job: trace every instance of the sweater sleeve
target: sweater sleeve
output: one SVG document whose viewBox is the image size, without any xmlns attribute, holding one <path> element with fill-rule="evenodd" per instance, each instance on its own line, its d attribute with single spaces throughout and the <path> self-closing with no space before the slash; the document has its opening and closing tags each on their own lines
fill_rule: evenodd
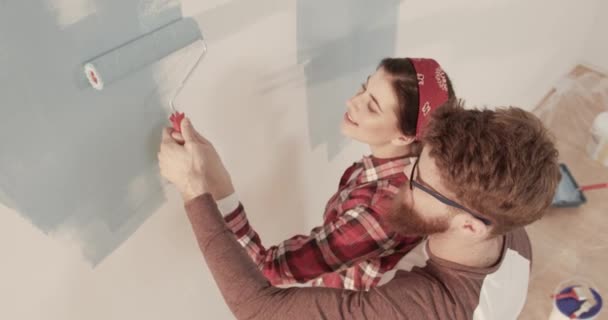
<svg viewBox="0 0 608 320">
<path fill-rule="evenodd" d="M 387 285 L 363 292 L 321 287 L 291 288 L 283 289 L 274 287 L 269 283 L 237 241 L 235 237 L 226 225 L 211 195 L 204 194 L 186 203 L 185 207 L 199 246 L 210 270 L 228 306 L 238 319 L 397 319 L 418 319 L 429 314 L 423 304 L 413 303 L 414 299 L 408 299 L 407 287 L 400 284 Z M 431 297 L 422 297 L 426 292 L 416 289 L 415 295 L 423 302 Z M 424 288 L 424 285 L 412 285 L 411 288 Z"/>
</svg>

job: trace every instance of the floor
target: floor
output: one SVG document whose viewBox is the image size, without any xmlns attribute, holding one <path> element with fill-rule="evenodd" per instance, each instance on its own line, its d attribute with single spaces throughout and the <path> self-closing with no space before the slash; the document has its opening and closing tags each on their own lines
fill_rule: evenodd
<svg viewBox="0 0 608 320">
<path fill-rule="evenodd" d="M 605 274 L 608 267 L 608 219 L 608 189 L 585 192 L 587 203 L 578 208 L 561 209 L 553 208 L 540 220 L 527 228 L 533 245 L 533 264 L 528 299 L 520 319 L 548 319 L 552 306 L 551 294 L 559 283 L 572 277 L 581 277 L 592 282 L 603 297 L 605 305 L 608 295 L 608 278 Z M 560 154 L 561 161 L 566 163 L 579 185 L 608 182 L 608 167 L 604 167 L 586 156 L 586 144 L 589 138 L 589 129 L 594 118 L 600 111 L 608 111 L 608 76 L 587 67 L 578 65 L 569 74 L 556 84 L 555 88 L 548 93 L 535 111 L 555 136 Z M 597 319 L 608 319 L 608 307 L 604 306 Z"/>
</svg>

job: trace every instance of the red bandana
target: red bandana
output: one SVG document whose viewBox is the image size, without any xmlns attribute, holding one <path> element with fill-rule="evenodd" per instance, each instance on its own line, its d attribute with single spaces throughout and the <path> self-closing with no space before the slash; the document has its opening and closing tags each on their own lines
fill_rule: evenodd
<svg viewBox="0 0 608 320">
<path fill-rule="evenodd" d="M 419 58 L 409 58 L 415 69 L 417 74 L 418 84 L 419 104 L 419 108 L 416 132 L 416 138 L 420 138 L 428 124 L 432 112 L 445 103 L 448 99 L 448 90 L 447 79 L 445 73 L 437 62 L 433 59 Z"/>
</svg>

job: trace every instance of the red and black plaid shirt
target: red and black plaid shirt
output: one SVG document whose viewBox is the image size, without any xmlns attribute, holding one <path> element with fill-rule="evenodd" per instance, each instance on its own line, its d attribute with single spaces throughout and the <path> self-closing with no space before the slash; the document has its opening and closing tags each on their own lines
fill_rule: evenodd
<svg viewBox="0 0 608 320">
<path fill-rule="evenodd" d="M 298 235 L 269 248 L 264 248 L 259 236 L 250 225 L 242 205 L 225 217 L 226 223 L 270 282 L 275 285 L 307 282 L 313 279 L 312 286 L 321 286 L 343 288 L 354 290 L 368 290 L 377 284 L 384 273 L 394 267 L 404 254 L 410 251 L 422 239 L 410 237 L 404 237 L 389 230 L 382 223 L 383 217 L 393 205 L 393 200 L 400 188 L 408 180 L 403 170 L 410 162 L 408 158 L 382 159 L 365 157 L 347 169 L 341 178 L 338 191 L 328 201 L 325 212 L 323 225 L 315 228 L 307 235 Z"/>
</svg>

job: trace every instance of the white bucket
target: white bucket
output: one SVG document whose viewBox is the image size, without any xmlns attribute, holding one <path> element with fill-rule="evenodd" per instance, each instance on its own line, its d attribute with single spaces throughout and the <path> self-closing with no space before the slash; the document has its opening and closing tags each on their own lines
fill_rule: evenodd
<svg viewBox="0 0 608 320">
<path fill-rule="evenodd" d="M 608 167 L 608 112 L 603 112 L 598 114 L 594 120 L 590 131 L 591 135 L 589 141 L 587 145 L 587 152 L 591 159 L 595 160 Z"/>
</svg>

